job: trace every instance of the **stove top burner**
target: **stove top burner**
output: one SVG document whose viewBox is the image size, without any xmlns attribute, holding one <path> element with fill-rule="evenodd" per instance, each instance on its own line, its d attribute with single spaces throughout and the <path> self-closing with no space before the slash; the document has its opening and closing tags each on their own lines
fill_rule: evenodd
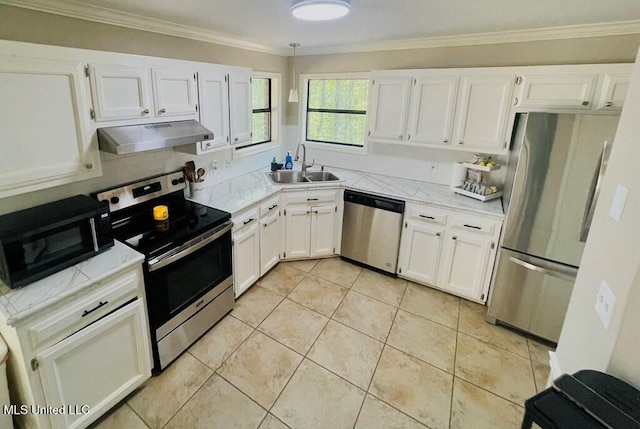
<svg viewBox="0 0 640 429">
<path fill-rule="evenodd" d="M 229 213 L 186 200 L 182 192 L 186 188 L 181 171 L 153 177 L 100 192 L 94 195 L 100 200 L 108 202 L 111 210 L 112 231 L 115 238 L 126 243 L 149 258 L 165 252 L 171 248 L 179 246 L 229 220 L 231 216 Z M 153 208 L 159 205 L 168 206 L 168 221 L 157 223 L 153 215 Z"/>
<path fill-rule="evenodd" d="M 123 218 L 119 218 L 118 213 L 114 213 L 113 229 L 114 237 L 125 242 L 133 248 L 150 257 L 182 244 L 191 239 L 229 220 L 231 214 L 186 200 L 180 196 L 175 196 L 171 198 L 164 198 L 156 199 L 135 207 L 132 213 L 125 213 Z M 169 215 L 168 228 L 159 228 L 153 217 L 153 207 L 160 204 L 168 206 Z"/>
</svg>

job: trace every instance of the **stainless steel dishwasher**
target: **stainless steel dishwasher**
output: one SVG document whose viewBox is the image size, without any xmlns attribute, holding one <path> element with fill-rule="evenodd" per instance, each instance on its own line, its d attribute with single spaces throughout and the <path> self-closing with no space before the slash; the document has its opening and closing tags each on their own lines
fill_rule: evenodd
<svg viewBox="0 0 640 429">
<path fill-rule="evenodd" d="M 347 190 L 344 193 L 344 207 L 341 252 L 342 257 L 357 262 L 391 273 L 396 274 L 404 208 L 404 201 Z"/>
</svg>

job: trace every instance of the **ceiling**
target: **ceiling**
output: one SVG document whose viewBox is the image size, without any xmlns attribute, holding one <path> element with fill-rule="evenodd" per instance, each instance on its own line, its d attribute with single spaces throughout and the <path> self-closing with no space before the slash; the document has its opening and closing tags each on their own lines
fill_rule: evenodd
<svg viewBox="0 0 640 429">
<path fill-rule="evenodd" d="M 289 42 L 301 43 L 300 54 L 309 54 L 471 44 L 588 36 L 607 34 L 640 34 L 640 4 L 637 0 L 352 0 L 351 12 L 347 17 L 327 22 L 310 22 L 297 20 L 290 15 L 291 0 L 12 0 L 0 0 L 2 3 L 119 25 L 187 37 L 283 55 L 290 55 Z"/>
</svg>

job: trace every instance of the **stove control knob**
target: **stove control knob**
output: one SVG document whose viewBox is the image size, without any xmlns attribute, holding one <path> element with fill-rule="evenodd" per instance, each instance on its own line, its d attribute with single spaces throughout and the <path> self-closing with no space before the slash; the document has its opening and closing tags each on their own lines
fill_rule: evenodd
<svg viewBox="0 0 640 429">
<path fill-rule="evenodd" d="M 171 183 L 173 184 L 171 185 L 175 185 L 174 186 L 179 184 L 179 182 L 180 184 L 179 179 L 173 179 Z"/>
<path fill-rule="evenodd" d="M 118 204 L 119 202 L 119 198 L 115 196 L 110 198 L 110 203 L 113 204 Z"/>
<path fill-rule="evenodd" d="M 185 178 L 184 177 L 181 177 L 177 180 L 181 183 L 184 183 L 185 182 Z"/>
</svg>

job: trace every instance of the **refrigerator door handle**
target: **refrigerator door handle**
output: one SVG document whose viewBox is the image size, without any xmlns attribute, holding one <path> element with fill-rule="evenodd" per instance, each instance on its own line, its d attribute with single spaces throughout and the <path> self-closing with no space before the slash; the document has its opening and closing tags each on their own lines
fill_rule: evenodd
<svg viewBox="0 0 640 429">
<path fill-rule="evenodd" d="M 589 195 L 585 209 L 580 236 L 580 241 L 585 243 L 589 232 L 599 194 L 600 189 L 608 161 L 610 150 L 610 146 L 609 142 L 605 140 L 603 146 L 600 162 L 594 174 L 590 188 Z"/>
<path fill-rule="evenodd" d="M 509 259 L 510 261 L 527 269 L 534 271 L 560 279 L 573 282 L 575 279 L 577 273 L 576 269 L 574 274 L 563 273 L 541 267 L 511 256 Z"/>
</svg>

